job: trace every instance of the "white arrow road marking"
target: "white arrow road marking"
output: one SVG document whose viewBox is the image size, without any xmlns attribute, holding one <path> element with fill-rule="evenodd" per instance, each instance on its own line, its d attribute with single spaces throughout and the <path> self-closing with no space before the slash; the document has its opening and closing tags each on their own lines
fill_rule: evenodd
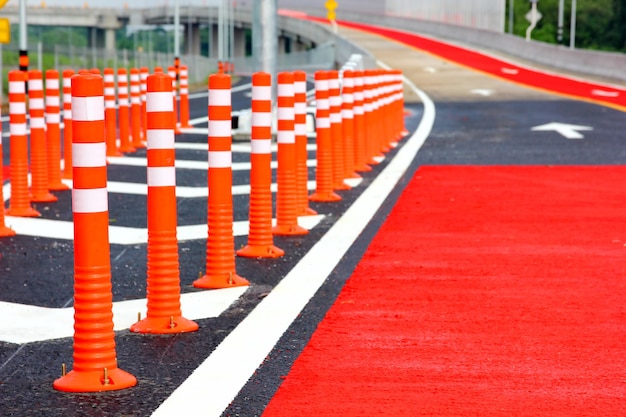
<svg viewBox="0 0 626 417">
<path fill-rule="evenodd" d="M 424 71 L 430 73 L 435 73 L 437 72 L 436 68 L 432 67 L 426 67 L 425 66 Z"/>
<path fill-rule="evenodd" d="M 470 91 L 473 95 L 474 94 L 485 96 L 490 96 L 492 95 L 494 91 L 489 89 L 474 89 Z"/>
<path fill-rule="evenodd" d="M 74 308 L 50 308 L 6 302 L 0 301 L 0 341 L 18 344 L 36 342 L 74 336 Z M 236 287 L 226 289 L 202 291 L 180 294 L 181 308 L 184 317 L 191 320 L 196 320 L 217 317 L 242 295 L 248 287 Z M 141 313 L 142 317 L 146 317 L 147 305 L 146 299 L 138 299 L 117 302 L 113 302 L 113 309 L 114 331 L 127 329 L 137 321 L 137 313 Z"/>
<path fill-rule="evenodd" d="M 568 139 L 582 139 L 585 137 L 577 131 L 590 131 L 594 128 L 587 126 L 576 125 L 561 123 L 554 122 L 546 124 L 542 125 L 531 128 L 532 131 L 555 131 L 563 136 Z"/>
<path fill-rule="evenodd" d="M 515 75 L 519 73 L 519 70 L 514 68 L 510 68 L 502 67 L 501 70 L 501 72 L 506 74 Z"/>
<path fill-rule="evenodd" d="M 617 91 L 610 91 L 595 89 L 594 88 L 591 92 L 592 95 L 607 97 L 617 97 L 621 94 Z"/>
<path fill-rule="evenodd" d="M 74 224 L 70 221 L 51 220 L 47 219 L 5 216 L 5 223 L 20 235 L 33 236 L 56 239 L 73 240 L 74 236 Z M 109 225 L 109 240 L 110 244 L 130 245 L 147 243 L 148 233 L 147 228 L 139 228 Z M 179 241 L 206 239 L 208 230 L 206 223 L 196 225 L 177 226 L 177 237 Z M 297 219 L 299 225 L 310 230 L 314 227 L 323 219 L 325 215 L 317 215 L 313 216 L 302 216 Z M 233 236 L 247 236 L 249 229 L 249 221 L 234 221 L 233 226 Z"/>
</svg>

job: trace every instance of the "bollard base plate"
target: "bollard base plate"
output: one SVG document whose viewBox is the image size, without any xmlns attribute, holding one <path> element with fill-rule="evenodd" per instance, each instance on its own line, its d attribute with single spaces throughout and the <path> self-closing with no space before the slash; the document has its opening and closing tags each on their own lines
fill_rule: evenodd
<svg viewBox="0 0 626 417">
<path fill-rule="evenodd" d="M 30 198 L 31 202 L 54 202 L 58 201 L 58 198 L 54 195 L 50 193 L 43 193 L 45 194 L 32 195 Z"/>
<path fill-rule="evenodd" d="M 305 207 L 298 210 L 298 216 L 311 216 L 319 214 L 313 209 L 309 207 Z"/>
<path fill-rule="evenodd" d="M 17 209 L 9 207 L 6 211 L 6 215 L 10 216 L 21 217 L 40 217 L 41 215 L 38 211 L 31 207 L 21 208 L 17 208 Z"/>
<path fill-rule="evenodd" d="M 278 225 L 272 228 L 272 233 L 275 235 L 289 236 L 294 235 L 304 235 L 309 233 L 308 230 L 296 224 L 290 225 Z"/>
<path fill-rule="evenodd" d="M 86 371 L 71 371 L 64 376 L 55 380 L 53 384 L 53 388 L 60 391 L 69 392 L 95 392 L 119 390 L 132 387 L 136 385 L 137 381 L 135 377 L 129 373 L 118 368 L 107 370 L 107 376 L 108 382 L 105 384 L 104 374 L 104 370 Z"/>
<path fill-rule="evenodd" d="M 197 331 L 199 327 L 198 324 L 181 316 L 175 316 L 171 317 L 147 317 L 134 324 L 130 327 L 130 331 L 137 333 L 154 334 L 171 334 L 191 332 Z"/>
<path fill-rule="evenodd" d="M 286 253 L 281 249 L 273 245 L 248 245 L 243 248 L 237 251 L 236 253 L 238 256 L 252 258 L 277 258 L 282 256 Z"/>
<path fill-rule="evenodd" d="M 309 196 L 309 200 L 311 201 L 318 202 L 333 202 L 340 201 L 342 198 L 337 194 L 331 191 L 329 192 L 317 192 Z"/>
<path fill-rule="evenodd" d="M 241 277 L 234 273 L 230 274 L 208 275 L 208 274 L 193 282 L 193 286 L 197 288 L 214 289 L 218 289 L 235 287 L 242 286 L 249 286 L 249 281 Z"/>
<path fill-rule="evenodd" d="M 13 236 L 17 234 L 16 233 L 15 230 L 5 226 L 0 226 L 0 236 L 3 237 Z"/>
</svg>

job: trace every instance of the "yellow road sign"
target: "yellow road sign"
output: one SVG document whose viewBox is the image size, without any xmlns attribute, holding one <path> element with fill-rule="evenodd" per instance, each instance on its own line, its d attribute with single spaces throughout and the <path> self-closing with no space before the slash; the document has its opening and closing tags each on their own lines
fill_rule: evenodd
<svg viewBox="0 0 626 417">
<path fill-rule="evenodd" d="M 327 0 L 325 4 L 326 9 L 328 10 L 327 14 L 327 18 L 330 20 L 335 20 L 336 16 L 335 8 L 336 9 L 338 5 L 338 3 L 334 0 Z"/>
<path fill-rule="evenodd" d="M 0 18 L 0 43 L 6 44 L 10 43 L 10 36 L 11 32 L 10 23 L 8 18 Z"/>
</svg>

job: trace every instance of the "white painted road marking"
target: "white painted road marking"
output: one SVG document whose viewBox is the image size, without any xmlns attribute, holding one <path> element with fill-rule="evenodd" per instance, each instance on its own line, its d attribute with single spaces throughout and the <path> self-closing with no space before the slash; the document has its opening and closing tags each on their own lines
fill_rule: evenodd
<svg viewBox="0 0 626 417">
<path fill-rule="evenodd" d="M 510 68 L 502 67 L 500 72 L 511 75 L 515 75 L 519 73 L 519 70 L 514 68 Z"/>
<path fill-rule="evenodd" d="M 204 151 L 208 151 L 208 142 L 204 143 L 176 142 L 175 145 L 175 149 L 193 150 Z M 243 143 L 232 143 L 231 147 L 231 151 L 235 153 L 237 152 L 249 154 L 251 151 L 251 145 L 249 141 Z M 306 148 L 309 151 L 314 151 L 317 149 L 317 145 L 314 143 L 307 143 Z M 271 151 L 276 153 L 278 148 L 277 143 L 271 143 Z"/>
<path fill-rule="evenodd" d="M 33 236 L 64 240 L 74 240 L 74 225 L 72 221 L 49 220 L 50 219 L 5 216 L 5 224 L 15 230 L 18 235 Z M 123 245 L 146 244 L 148 237 L 147 228 L 140 228 L 109 225 L 109 243 Z M 178 241 L 206 239 L 208 230 L 207 224 L 177 226 L 177 237 Z M 323 218 L 323 214 L 313 216 L 303 216 L 298 218 L 299 225 L 310 230 L 315 227 Z M 233 226 L 233 236 L 247 236 L 249 229 L 249 221 L 234 221 Z"/>
<path fill-rule="evenodd" d="M 431 131 L 435 118 L 435 106 L 428 96 L 406 79 L 404 80 L 422 100 L 424 107 L 422 120 L 417 130 L 388 165 L 336 223 L 272 291 L 226 338 L 196 370 L 174 392 L 151 416 L 156 417 L 169 417 L 173 415 L 212 417 L 220 416 L 272 349 L 282 335 L 326 279 L 369 222 L 411 163 Z"/>
<path fill-rule="evenodd" d="M 553 122 L 546 124 L 542 125 L 531 128 L 532 131 L 554 131 L 558 133 L 568 139 L 582 139 L 585 137 L 578 131 L 590 131 L 594 129 L 589 126 L 585 126 L 569 124 Z"/>
<path fill-rule="evenodd" d="M 617 97 L 621 94 L 617 91 L 609 91 L 597 89 L 593 89 L 591 92 L 592 95 L 600 96 L 605 97 Z"/>
<path fill-rule="evenodd" d="M 72 337 L 74 333 L 74 308 L 50 308 L 6 302 L 0 301 L 0 341 L 17 344 L 37 342 L 68 337 Z M 184 317 L 191 320 L 196 320 L 217 317 L 242 295 L 249 287 L 236 287 L 226 289 L 201 291 L 181 294 L 181 309 Z M 116 302 L 113 303 L 114 326 L 115 331 L 127 329 L 137 321 L 138 312 L 146 318 L 147 304 L 146 298 Z"/>
<path fill-rule="evenodd" d="M 126 156 L 119 157 L 107 157 L 108 163 L 114 165 L 121 165 L 130 166 L 145 167 L 147 163 L 147 158 Z M 208 170 L 208 159 L 204 161 L 196 160 L 177 160 L 175 162 L 175 167 L 181 169 L 185 169 Z M 241 162 L 239 163 L 233 163 L 232 166 L 233 171 L 250 170 L 251 166 L 250 162 Z M 306 165 L 310 167 L 316 166 L 317 162 L 316 160 L 308 160 Z M 271 168 L 277 168 L 277 161 L 271 161 Z"/>
<path fill-rule="evenodd" d="M 470 91 L 473 95 L 474 94 L 485 96 L 490 96 L 492 95 L 494 91 L 489 89 L 474 89 Z"/>
</svg>

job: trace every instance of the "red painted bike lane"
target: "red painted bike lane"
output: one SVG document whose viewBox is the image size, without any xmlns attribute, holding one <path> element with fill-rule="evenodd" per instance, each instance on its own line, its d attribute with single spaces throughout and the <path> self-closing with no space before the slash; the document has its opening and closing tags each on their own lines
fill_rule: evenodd
<svg viewBox="0 0 626 417">
<path fill-rule="evenodd" d="M 617 166 L 426 166 L 418 169 L 335 302 L 266 409 L 263 416 L 326 415 L 361 416 L 400 415 L 458 416 L 462 415 L 577 416 L 620 415 L 626 414 L 626 349 L 622 344 L 626 323 L 624 263 L 626 252 L 626 223 L 623 218 L 625 167 Z M 404 32 L 339 21 L 343 25 L 380 34 L 459 63 L 522 84 L 623 109 L 623 96 L 596 98 L 590 92 L 604 86 L 527 69 L 477 53 Z"/>
</svg>

